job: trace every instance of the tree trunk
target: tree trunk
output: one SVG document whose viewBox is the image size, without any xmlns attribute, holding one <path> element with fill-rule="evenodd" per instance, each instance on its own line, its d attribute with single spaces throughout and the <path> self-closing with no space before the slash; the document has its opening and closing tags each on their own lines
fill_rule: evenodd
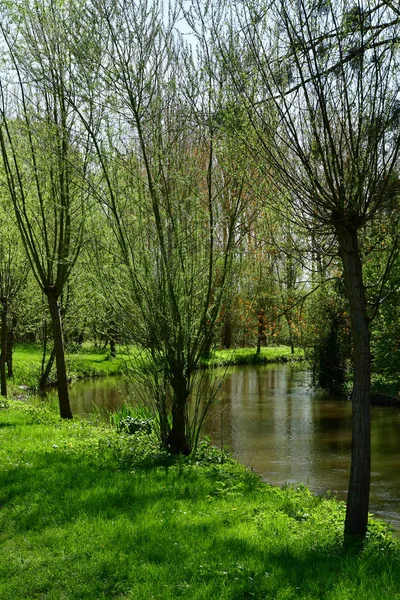
<svg viewBox="0 0 400 600">
<path fill-rule="evenodd" d="M 370 424 L 370 407 L 371 363 L 369 321 L 367 311 L 367 305 L 362 272 L 362 264 L 358 244 L 357 230 L 338 226 L 337 230 L 339 245 L 339 251 L 343 265 L 343 276 L 350 313 L 353 347 L 353 360 L 354 366 L 352 404 L 352 446 L 351 463 L 345 525 L 345 546 L 351 546 L 355 544 L 361 544 L 365 538 L 367 529 L 369 500 L 371 459 Z"/>
<path fill-rule="evenodd" d="M 173 454 L 178 454 L 189 455 L 191 451 L 186 429 L 187 423 L 187 404 L 188 394 L 186 380 L 183 373 L 183 369 L 179 369 L 179 373 L 175 373 L 172 384 L 174 392 L 174 396 L 172 408 L 172 427 L 168 437 L 168 443 L 170 450 Z"/>
<path fill-rule="evenodd" d="M 44 393 L 45 389 L 53 364 L 56 357 L 55 346 L 53 348 L 45 369 L 44 369 L 40 378 L 39 383 L 38 390 L 40 394 Z"/>
<path fill-rule="evenodd" d="M 262 307 L 258 312 L 257 335 L 257 345 L 256 354 L 260 356 L 261 350 L 261 342 L 265 342 L 266 338 L 266 326 L 265 311 Z"/>
<path fill-rule="evenodd" d="M 111 336 L 109 342 L 110 340 L 110 358 L 115 358 L 116 356 L 116 343 L 114 337 Z"/>
<path fill-rule="evenodd" d="M 232 311 L 230 305 L 224 307 L 223 319 L 222 338 L 222 346 L 227 349 L 230 349 L 232 346 L 232 318 L 233 320 Z"/>
<path fill-rule="evenodd" d="M 2 297 L 1 300 L 2 307 L 1 324 L 1 349 L 0 366 L 1 396 L 7 396 L 6 366 L 7 360 L 7 323 L 8 303 L 6 297 Z"/>
<path fill-rule="evenodd" d="M 168 443 L 170 450 L 173 454 L 178 454 L 189 455 L 191 451 L 186 432 L 186 403 L 184 403 L 180 400 L 175 400 L 172 407 L 172 427 L 168 437 Z"/>
<path fill-rule="evenodd" d="M 295 350 L 293 338 L 292 324 L 290 322 L 289 324 L 289 340 L 290 344 L 291 354 L 294 354 L 295 352 Z"/>
<path fill-rule="evenodd" d="M 11 327 L 7 327 L 7 347 L 6 352 L 7 372 L 7 376 L 12 379 L 13 375 L 13 354 L 14 336 L 17 324 L 17 317 L 13 314 L 11 322 Z"/>
<path fill-rule="evenodd" d="M 69 399 L 68 383 L 67 378 L 65 358 L 63 335 L 61 318 L 57 295 L 51 289 L 47 296 L 52 321 L 54 342 L 54 348 L 56 357 L 57 383 L 59 403 L 60 413 L 61 418 L 72 419 L 72 414 Z"/>
<path fill-rule="evenodd" d="M 160 435 L 162 446 L 166 449 L 169 445 L 169 440 L 170 430 L 167 411 L 166 400 L 165 394 L 161 391 L 159 395 L 156 400 L 156 404 L 159 417 L 160 421 Z"/>
</svg>

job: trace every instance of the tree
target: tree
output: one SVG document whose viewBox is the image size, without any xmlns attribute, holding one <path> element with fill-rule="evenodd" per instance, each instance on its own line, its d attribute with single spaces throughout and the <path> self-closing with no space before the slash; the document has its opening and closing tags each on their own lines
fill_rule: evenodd
<svg viewBox="0 0 400 600">
<path fill-rule="evenodd" d="M 78 126 L 79 122 L 66 104 L 66 89 L 71 86 L 71 65 L 61 37 L 62 24 L 68 17 L 68 9 L 66 5 L 50 0 L 32 4 L 28 1 L 8 7 L 7 15 L 9 23 L 3 21 L 1 28 L 11 72 L 2 74 L 0 85 L 0 145 L 7 185 L 24 247 L 36 280 L 47 299 L 51 317 L 56 358 L 58 392 L 61 418 L 71 418 L 59 299 L 80 251 L 82 240 L 84 209 L 88 197 L 85 185 L 88 151 L 87 139 L 82 136 Z"/>
<path fill-rule="evenodd" d="M 218 99 L 206 61 L 196 64 L 189 50 L 179 44 L 173 33 L 176 14 L 166 20 L 161 3 L 143 0 L 136 4 L 126 1 L 94 0 L 85 14 L 85 22 L 92 41 L 92 63 L 77 42 L 75 52 L 81 71 L 82 92 L 86 100 L 86 108 L 82 109 L 73 104 L 91 136 L 97 152 L 98 173 L 92 178 L 92 185 L 115 236 L 113 259 L 115 266 L 108 289 L 123 315 L 123 328 L 130 342 L 134 342 L 143 351 L 145 378 L 156 396 L 162 431 L 162 439 L 172 452 L 188 454 L 197 443 L 198 428 L 190 425 L 188 411 L 189 398 L 196 394 L 202 374 L 198 368 L 202 359 L 209 354 L 230 270 L 231 252 L 236 242 L 236 222 L 242 203 L 242 181 L 237 176 L 236 162 L 228 159 L 227 143 L 215 121 Z M 205 412 L 196 405 L 195 418 L 200 426 Z M 171 403 L 171 426 L 167 417 L 168 399 Z M 92 81 L 93 73 L 98 75 L 97 81 Z"/>
<path fill-rule="evenodd" d="M 386 5 L 370 2 L 276 1 L 270 3 L 268 13 L 256 9 L 251 1 L 239 6 L 225 42 L 217 41 L 219 50 L 230 69 L 235 86 L 247 108 L 252 125 L 259 139 L 254 151 L 270 164 L 266 176 L 273 179 L 277 188 L 289 201 L 289 216 L 314 238 L 325 236 L 330 245 L 335 244 L 342 264 L 344 286 L 349 308 L 353 349 L 353 415 L 352 456 L 345 526 L 345 543 L 363 540 L 367 530 L 370 475 L 370 322 L 381 300 L 380 294 L 375 300 L 373 309 L 369 309 L 363 271 L 366 252 L 363 243 L 365 232 L 377 222 L 398 218 L 399 107 L 397 98 L 398 80 L 398 20 Z M 386 267 L 381 277 L 388 277 Z"/>
<path fill-rule="evenodd" d="M 18 242 L 18 230 L 13 218 L 2 205 L 0 209 L 0 220 L 1 224 L 0 237 L 0 291 L 1 313 L 1 346 L 0 369 L 1 395 L 7 396 L 7 381 L 6 368 L 8 365 L 8 376 L 12 376 L 12 354 L 13 320 L 12 311 L 17 300 L 19 293 L 27 278 L 28 270 L 28 265 L 24 250 Z"/>
</svg>

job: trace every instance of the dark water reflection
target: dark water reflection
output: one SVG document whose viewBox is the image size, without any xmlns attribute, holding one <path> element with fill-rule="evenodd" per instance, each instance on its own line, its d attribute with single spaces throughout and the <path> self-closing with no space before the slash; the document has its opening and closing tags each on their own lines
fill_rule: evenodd
<svg viewBox="0 0 400 600">
<path fill-rule="evenodd" d="M 342 499 L 346 497 L 350 458 L 351 424 L 351 404 L 343 399 L 331 399 L 325 394 L 311 390 L 309 373 L 294 370 L 288 365 L 269 365 L 265 366 L 230 368 L 220 393 L 221 401 L 212 411 L 206 429 L 215 444 L 228 446 L 238 460 L 256 470 L 265 481 L 278 484 L 289 483 L 306 483 L 314 492 L 325 493 L 329 490 Z M 400 480 L 399 476 L 400 456 L 400 410 L 392 407 L 372 407 L 372 462 L 371 511 L 384 517 L 400 530 Z M 113 410 L 122 404 L 126 393 L 123 380 L 115 378 L 103 380 L 79 382 L 71 386 L 71 400 L 74 412 L 80 414 L 91 413 L 93 403 L 102 411 Z"/>
</svg>

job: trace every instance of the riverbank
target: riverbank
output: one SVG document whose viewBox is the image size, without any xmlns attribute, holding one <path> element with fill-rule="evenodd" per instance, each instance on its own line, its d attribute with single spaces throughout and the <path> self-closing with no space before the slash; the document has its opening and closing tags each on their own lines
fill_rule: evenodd
<svg viewBox="0 0 400 600">
<path fill-rule="evenodd" d="M 40 597 L 44 600 L 157 599 L 238 600 L 244 598 L 287 600 L 341 599 L 385 600 L 399 598 L 400 580 L 400 551 L 382 523 L 373 519 L 364 552 L 359 556 L 345 555 L 341 548 L 344 512 L 342 503 L 313 496 L 306 488 L 280 488 L 262 484 L 259 477 L 219 451 L 203 445 L 195 457 L 173 461 L 159 449 L 155 436 L 143 434 L 128 438 L 103 425 L 77 419 L 72 422 L 61 422 L 54 411 L 32 399 L 31 403 L 8 401 L 0 411 L 0 596 L 4 600 Z"/>
<path fill-rule="evenodd" d="M 119 375 L 124 374 L 129 367 L 135 360 L 135 355 L 122 346 L 117 346 L 116 357 L 112 358 L 108 350 L 96 347 L 86 342 L 77 352 L 67 352 L 66 357 L 68 377 L 72 380 Z M 289 347 L 285 346 L 263 348 L 258 356 L 253 348 L 241 348 L 234 350 L 217 350 L 212 357 L 203 364 L 207 367 L 211 363 L 218 366 L 224 366 L 254 364 L 265 364 L 273 362 L 284 362 L 303 359 L 303 352 L 298 349 L 293 356 Z M 23 386 L 30 389 L 36 389 L 40 377 L 43 351 L 39 345 L 20 344 L 15 347 L 13 355 L 14 371 L 12 382 L 16 385 L 15 394 L 19 394 L 18 387 Z M 55 364 L 48 379 L 51 386 L 56 380 Z"/>
<path fill-rule="evenodd" d="M 132 358 L 120 347 L 115 358 L 111 358 L 109 350 L 95 347 L 91 344 L 84 344 L 79 351 L 66 353 L 67 374 L 70 380 L 110 376 L 123 374 L 127 364 Z M 39 345 L 29 344 L 17 344 L 13 353 L 14 376 L 10 382 L 17 386 L 17 394 L 19 385 L 33 390 L 37 387 L 41 372 L 43 351 Z M 54 363 L 48 381 L 49 385 L 54 385 L 56 381 L 56 372 Z M 50 355 L 46 355 L 46 362 Z"/>
<path fill-rule="evenodd" d="M 237 348 L 230 350 L 216 350 L 209 361 L 218 366 L 225 366 L 246 365 L 293 362 L 304 361 L 304 351 L 298 347 L 293 354 L 289 346 L 273 346 L 271 347 L 262 347 L 259 354 L 252 348 Z"/>
</svg>

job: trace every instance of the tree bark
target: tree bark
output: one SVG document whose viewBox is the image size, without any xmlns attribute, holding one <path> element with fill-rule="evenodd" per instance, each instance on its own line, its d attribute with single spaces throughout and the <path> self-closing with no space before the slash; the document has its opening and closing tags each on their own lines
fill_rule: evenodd
<svg viewBox="0 0 400 600">
<path fill-rule="evenodd" d="M 345 546 L 351 546 L 362 543 L 366 535 L 368 520 L 371 460 L 370 421 L 371 360 L 369 323 L 365 290 L 363 282 L 362 265 L 358 243 L 357 230 L 338 226 L 336 230 L 338 235 L 339 251 L 343 265 L 343 277 L 349 306 L 353 346 L 353 360 L 354 366 L 352 404 L 352 452 L 345 525 Z"/>
<path fill-rule="evenodd" d="M 7 376 L 12 379 L 13 375 L 13 354 L 14 336 L 17 324 L 17 318 L 14 314 L 11 321 L 11 326 L 7 328 L 7 347 L 6 352 L 7 372 Z"/>
<path fill-rule="evenodd" d="M 178 454 L 189 455 L 191 451 L 186 432 L 186 402 L 182 402 L 179 400 L 175 400 L 172 407 L 172 427 L 168 437 L 168 445 L 172 454 Z"/>
<path fill-rule="evenodd" d="M 44 369 L 39 381 L 39 383 L 38 390 L 40 394 L 43 394 L 52 368 L 54 361 L 56 357 L 55 346 L 53 348 L 45 369 Z"/>
<path fill-rule="evenodd" d="M 2 297 L 1 300 L 2 307 L 1 324 L 1 347 L 0 368 L 1 396 L 7 396 L 6 366 L 7 362 L 7 323 L 8 303 L 6 297 Z"/>
<path fill-rule="evenodd" d="M 189 455 L 191 451 L 186 429 L 187 425 L 187 405 L 188 393 L 186 385 L 186 379 L 184 376 L 183 369 L 179 368 L 174 375 L 172 385 L 174 393 L 174 396 L 172 408 L 172 426 L 168 438 L 168 445 L 172 454 L 178 454 Z"/>
<path fill-rule="evenodd" d="M 287 315 L 287 320 L 289 332 L 289 343 L 291 350 L 291 354 L 294 354 L 295 350 L 293 338 L 293 331 L 291 318 L 288 316 Z"/>
<path fill-rule="evenodd" d="M 52 322 L 53 329 L 54 345 L 56 359 L 57 379 L 57 383 L 60 414 L 61 418 L 72 419 L 72 414 L 69 399 L 68 383 L 66 369 L 64 345 L 61 317 L 58 301 L 58 298 L 54 290 L 50 290 L 47 295 Z"/>
</svg>

